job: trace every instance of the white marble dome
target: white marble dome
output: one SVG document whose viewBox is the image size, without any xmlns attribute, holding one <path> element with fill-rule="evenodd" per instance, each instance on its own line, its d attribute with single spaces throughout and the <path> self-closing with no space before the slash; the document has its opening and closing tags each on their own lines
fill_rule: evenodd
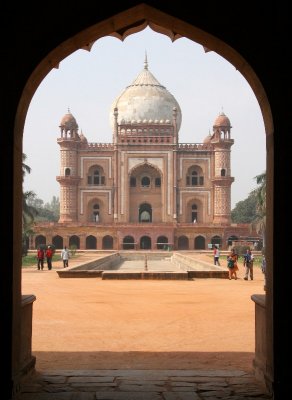
<svg viewBox="0 0 292 400">
<path fill-rule="evenodd" d="M 175 107 L 177 111 L 177 129 L 180 129 L 182 117 L 180 106 L 172 94 L 163 86 L 162 86 L 148 69 L 147 58 L 144 64 L 144 68 L 131 85 L 128 86 L 115 100 L 112 104 L 110 112 L 110 123 L 113 130 L 114 126 L 114 109 L 118 108 L 118 124 L 122 123 L 123 120 L 128 121 L 147 121 L 149 125 L 151 120 L 160 122 L 168 120 L 173 121 L 173 108 Z"/>
</svg>

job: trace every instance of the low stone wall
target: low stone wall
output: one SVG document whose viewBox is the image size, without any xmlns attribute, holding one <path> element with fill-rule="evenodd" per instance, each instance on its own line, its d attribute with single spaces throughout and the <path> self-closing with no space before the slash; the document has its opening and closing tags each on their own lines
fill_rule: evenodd
<svg viewBox="0 0 292 400">
<path fill-rule="evenodd" d="M 28 373 L 33 370 L 35 366 L 36 358 L 32 354 L 32 324 L 33 308 L 33 304 L 36 299 L 35 295 L 22 295 L 21 314 L 21 335 L 20 358 L 20 366 L 21 374 L 24 375 Z"/>
<path fill-rule="evenodd" d="M 188 272 L 147 272 L 149 271 L 141 272 L 130 272 L 108 271 L 104 271 L 102 274 L 102 280 L 110 279 L 125 280 L 134 279 L 139 280 L 143 279 L 154 280 L 188 280 Z"/>
<path fill-rule="evenodd" d="M 271 390 L 270 380 L 268 376 L 269 375 L 266 367 L 267 365 L 267 351 L 266 328 L 266 315 L 265 294 L 255 294 L 250 297 L 255 304 L 255 357 L 253 361 L 253 365 L 256 379 L 264 383 L 267 389 Z"/>
</svg>

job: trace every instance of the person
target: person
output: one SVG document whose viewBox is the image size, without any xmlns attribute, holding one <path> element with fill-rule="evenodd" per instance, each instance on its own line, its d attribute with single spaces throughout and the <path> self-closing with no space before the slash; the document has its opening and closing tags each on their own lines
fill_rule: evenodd
<svg viewBox="0 0 292 400">
<path fill-rule="evenodd" d="M 236 271 L 238 270 L 237 260 L 238 262 L 238 256 L 235 252 L 235 250 L 233 247 L 227 257 L 227 264 L 229 275 L 229 280 L 231 280 L 234 275 L 234 279 L 237 280 L 237 275 Z"/>
<path fill-rule="evenodd" d="M 261 264 L 261 268 L 262 272 L 264 275 L 264 290 L 266 290 L 266 260 L 264 254 L 262 260 Z"/>
<path fill-rule="evenodd" d="M 216 265 L 220 266 L 219 258 L 220 254 L 220 252 L 217 245 L 214 245 L 214 265 Z"/>
<path fill-rule="evenodd" d="M 248 280 L 248 277 L 250 277 L 250 280 L 253 280 L 253 267 L 254 257 L 250 249 L 249 248 L 244 256 L 244 261 L 245 273 L 244 280 Z"/>
<path fill-rule="evenodd" d="M 43 270 L 44 266 L 44 251 L 40 246 L 37 251 L 37 269 L 39 270 Z"/>
<path fill-rule="evenodd" d="M 46 256 L 48 268 L 48 270 L 51 270 L 52 268 L 52 264 L 53 250 L 51 246 L 48 246 L 48 247 L 46 251 Z"/>
<path fill-rule="evenodd" d="M 66 246 L 65 246 L 63 250 L 61 252 L 61 258 L 63 261 L 63 267 L 65 268 L 69 266 L 69 261 L 70 255 L 69 251 Z"/>
</svg>

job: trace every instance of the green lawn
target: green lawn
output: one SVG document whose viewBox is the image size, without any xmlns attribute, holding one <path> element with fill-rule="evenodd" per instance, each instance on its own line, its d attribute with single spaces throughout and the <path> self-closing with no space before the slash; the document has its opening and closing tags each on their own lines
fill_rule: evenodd
<svg viewBox="0 0 292 400">
<path fill-rule="evenodd" d="M 37 259 L 36 254 L 29 254 L 29 255 L 22 257 L 22 267 L 26 267 L 37 266 Z M 60 259 L 60 255 L 59 254 L 55 254 L 52 259 L 52 262 L 61 260 Z M 46 259 L 45 260 L 46 262 Z"/>
</svg>

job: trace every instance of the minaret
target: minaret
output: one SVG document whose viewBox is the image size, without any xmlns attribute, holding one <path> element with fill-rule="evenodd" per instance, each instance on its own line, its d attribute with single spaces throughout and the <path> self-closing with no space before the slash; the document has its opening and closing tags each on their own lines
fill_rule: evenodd
<svg viewBox="0 0 292 400">
<path fill-rule="evenodd" d="M 78 126 L 75 119 L 68 108 L 68 113 L 61 119 L 60 127 L 61 137 L 56 140 L 60 146 L 60 175 L 56 178 L 60 185 L 60 216 L 59 223 L 70 222 L 77 222 L 77 189 L 80 178 L 78 175 L 78 171 L 77 156 L 78 146 L 80 142 L 80 138 L 78 134 Z"/>
<path fill-rule="evenodd" d="M 213 223 L 216 224 L 229 224 L 231 221 L 231 185 L 234 179 L 231 175 L 231 147 L 235 141 L 230 137 L 231 126 L 229 118 L 222 112 L 221 112 L 214 122 L 213 129 L 213 134 L 211 142 L 214 146 L 214 173 L 212 181 L 213 182 L 214 198 Z"/>
</svg>

